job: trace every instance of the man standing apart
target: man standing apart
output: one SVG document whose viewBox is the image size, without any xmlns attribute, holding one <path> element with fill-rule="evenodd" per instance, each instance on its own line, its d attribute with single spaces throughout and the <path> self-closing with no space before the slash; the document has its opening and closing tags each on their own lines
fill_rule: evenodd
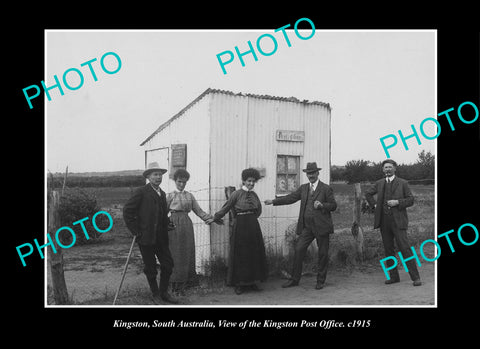
<svg viewBox="0 0 480 349">
<path fill-rule="evenodd" d="M 161 300 L 175 304 L 179 302 L 168 293 L 168 287 L 173 268 L 173 260 L 169 249 L 168 230 L 170 221 L 167 215 L 168 212 L 165 193 L 159 186 L 162 181 L 162 175 L 168 171 L 159 167 L 158 163 L 154 162 L 148 165 L 147 170 L 143 171 L 143 176 L 148 179 L 149 183 L 137 189 L 123 207 L 123 215 L 125 223 L 132 234 L 136 236 L 136 240 L 140 249 L 144 265 L 144 270 L 153 298 L 154 304 L 162 304 Z M 160 278 L 158 286 L 156 280 L 157 270 L 155 255 L 160 263 Z"/>
<path fill-rule="evenodd" d="M 332 188 L 318 179 L 321 168 L 318 168 L 316 162 L 307 163 L 305 172 L 309 182 L 300 186 L 297 190 L 285 196 L 274 199 L 265 201 L 265 205 L 286 205 L 294 203 L 301 200 L 299 217 L 296 232 L 299 236 L 296 242 L 294 260 L 291 277 L 282 287 L 290 287 L 298 285 L 302 274 L 302 265 L 308 248 L 312 241 L 316 238 L 318 249 L 318 266 L 317 281 L 315 289 L 322 289 L 326 280 L 328 260 L 329 234 L 333 233 L 333 225 L 330 213 L 338 207 L 334 197 Z"/>
<path fill-rule="evenodd" d="M 408 218 L 406 208 L 412 206 L 414 202 L 414 198 L 411 192 L 407 181 L 396 176 L 395 175 L 397 165 L 394 160 L 388 159 L 382 162 L 382 167 L 385 177 L 379 180 L 365 192 L 365 197 L 369 205 L 375 208 L 374 221 L 374 229 L 380 228 L 381 234 L 386 256 L 394 256 L 394 239 L 404 259 L 413 256 L 407 236 Z M 414 286 L 420 286 L 421 282 L 415 261 L 411 259 L 406 263 L 412 282 Z M 385 284 L 392 284 L 400 281 L 397 267 L 389 271 L 390 276 L 385 282 Z M 392 266 L 393 262 L 390 258 L 387 262 L 388 267 Z M 377 193 L 377 200 L 373 197 Z"/>
</svg>

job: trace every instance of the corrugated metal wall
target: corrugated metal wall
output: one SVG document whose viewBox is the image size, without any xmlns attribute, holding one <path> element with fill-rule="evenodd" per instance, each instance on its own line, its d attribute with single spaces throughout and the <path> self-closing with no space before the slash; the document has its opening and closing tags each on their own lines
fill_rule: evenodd
<svg viewBox="0 0 480 349">
<path fill-rule="evenodd" d="M 329 183 L 330 153 L 330 109 L 322 105 L 291 102 L 283 100 L 242 96 L 216 92 L 212 94 L 210 109 L 211 121 L 211 150 L 210 154 L 211 182 L 212 189 L 212 212 L 218 210 L 226 199 L 222 188 L 226 186 L 234 186 L 238 189 L 241 185 L 241 171 L 248 167 L 264 168 L 266 176 L 256 184 L 255 190 L 261 201 L 275 198 L 276 180 L 276 158 L 278 154 L 300 156 L 300 168 L 304 168 L 307 162 L 314 161 L 326 171 L 321 171 L 320 180 Z M 282 253 L 286 250 L 284 236 L 287 227 L 298 220 L 299 202 L 293 205 L 278 207 L 264 206 L 260 222 L 267 247 L 271 252 Z M 228 257 L 228 225 L 222 226 L 213 225 L 211 233 L 212 254 L 224 258 Z M 276 130 L 292 130 L 305 132 L 305 142 L 276 141 Z M 301 184 L 307 181 L 304 174 L 300 172 Z"/>
<path fill-rule="evenodd" d="M 209 105 L 209 96 L 207 95 L 194 104 L 182 115 L 174 120 L 162 130 L 143 145 L 145 150 L 167 147 L 169 148 L 169 156 L 171 160 L 171 144 L 187 144 L 187 170 L 191 176 L 186 186 L 186 190 L 191 192 L 195 197 L 204 211 L 209 212 L 210 201 L 209 168 L 209 150 L 210 146 L 209 141 L 210 126 L 208 109 Z M 194 225 L 196 252 L 197 271 L 203 273 L 205 261 L 210 260 L 210 227 L 207 225 L 191 211 L 190 216 Z M 164 191 L 168 193 L 175 189 L 175 183 L 169 177 L 170 172 L 164 175 L 161 186 Z"/>
<path fill-rule="evenodd" d="M 212 90 L 205 95 L 176 117 L 163 129 L 143 145 L 145 149 L 168 147 L 171 156 L 171 144 L 183 143 L 187 144 L 187 170 L 192 174 L 186 189 L 194 194 L 203 209 L 212 214 L 220 209 L 225 202 L 225 187 L 232 186 L 239 190 L 241 183 L 241 171 L 248 167 L 264 168 L 265 176 L 254 187 L 261 201 L 275 198 L 277 155 L 291 155 L 300 156 L 300 169 L 304 168 L 307 162 L 316 161 L 324 170 L 320 172 L 320 179 L 328 184 L 330 179 L 330 111 L 327 105 L 298 102 L 276 98 L 235 94 L 226 91 Z M 225 217 L 225 225 L 221 226 L 214 224 L 208 227 L 191 212 L 195 233 L 197 261 L 197 271 L 203 273 L 205 269 L 205 263 L 219 257 L 225 261 L 229 253 L 229 230 L 228 213 Z M 266 206 L 262 204 L 263 212 L 259 220 L 268 252 L 284 254 L 289 250 L 285 240 L 285 233 L 288 227 L 295 227 L 298 217 L 299 203 L 287 206 Z M 304 131 L 305 142 L 276 141 L 276 130 Z M 168 192 L 175 188 L 174 183 L 166 177 L 162 187 Z M 300 184 L 307 182 L 306 176 L 300 170 Z"/>
<path fill-rule="evenodd" d="M 319 105 L 314 105 L 313 108 L 304 108 L 305 122 L 304 130 L 305 132 L 306 146 L 304 150 L 304 158 L 303 169 L 306 165 L 306 162 L 315 161 L 322 170 L 319 177 L 322 182 L 329 184 L 330 180 L 331 151 L 330 147 L 331 141 L 331 130 L 330 126 L 331 122 L 331 115 L 330 111 L 327 107 Z M 307 181 L 305 175 L 303 184 Z"/>
<path fill-rule="evenodd" d="M 221 208 L 225 201 L 225 196 L 224 187 L 229 186 L 234 186 L 238 189 L 241 184 L 240 174 L 247 164 L 247 147 L 246 149 L 248 120 L 247 121 L 248 109 L 248 98 L 243 96 L 234 96 L 226 94 L 215 93 L 210 95 L 211 96 L 209 109 L 211 126 L 210 141 L 211 146 L 210 151 L 210 172 L 211 198 L 211 209 L 212 213 L 217 211 Z M 220 257 L 227 258 L 229 245 L 229 227 L 227 218 L 228 213 L 225 218 L 225 225 L 221 226 L 212 223 L 211 230 L 211 248 L 212 258 Z"/>
</svg>

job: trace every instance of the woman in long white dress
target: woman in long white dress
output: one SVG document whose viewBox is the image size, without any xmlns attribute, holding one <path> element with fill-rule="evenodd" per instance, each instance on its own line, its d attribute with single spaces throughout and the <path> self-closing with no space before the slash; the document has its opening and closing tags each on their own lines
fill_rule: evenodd
<svg viewBox="0 0 480 349">
<path fill-rule="evenodd" d="M 174 262 L 174 267 L 170 280 L 172 284 L 172 290 L 179 292 L 183 292 L 184 288 L 188 286 L 194 282 L 196 277 L 195 252 L 195 242 L 193 225 L 188 213 L 192 211 L 207 224 L 211 223 L 213 216 L 203 211 L 192 193 L 186 191 L 185 186 L 191 175 L 184 169 L 178 169 L 174 174 L 173 179 L 176 185 L 176 190 L 167 194 L 167 206 L 171 213 L 170 220 L 175 224 L 175 230 L 169 231 L 169 246 Z"/>
</svg>

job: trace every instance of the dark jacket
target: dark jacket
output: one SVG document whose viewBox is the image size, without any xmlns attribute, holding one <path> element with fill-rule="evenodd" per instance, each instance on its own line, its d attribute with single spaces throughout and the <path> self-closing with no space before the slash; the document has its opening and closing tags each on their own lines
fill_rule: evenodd
<svg viewBox="0 0 480 349">
<path fill-rule="evenodd" d="M 392 195 L 391 199 L 397 200 L 399 201 L 399 205 L 390 208 L 391 210 L 396 224 L 399 229 L 407 229 L 408 225 L 408 217 L 406 209 L 414 204 L 414 198 L 412 194 L 407 181 L 396 176 L 395 177 L 392 183 Z M 365 193 L 365 197 L 370 206 L 372 207 L 376 204 L 374 219 L 374 229 L 380 227 L 383 210 L 383 200 L 386 181 L 385 179 L 380 179 L 373 184 Z M 377 200 L 373 197 L 377 193 Z"/>
<path fill-rule="evenodd" d="M 320 181 L 319 181 L 313 196 L 312 202 L 319 200 L 323 205 L 323 207 L 319 207 L 315 210 L 314 221 L 316 231 L 321 235 L 331 234 L 334 230 L 331 215 L 331 211 L 335 211 L 337 207 L 337 204 L 334 197 L 332 188 L 328 185 Z M 300 210 L 296 233 L 300 235 L 304 227 L 304 215 L 308 194 L 309 196 L 310 182 L 302 185 L 294 192 L 282 197 L 272 200 L 273 205 L 286 205 L 294 203 L 301 199 Z"/>
<path fill-rule="evenodd" d="M 154 245 L 160 239 L 164 239 L 168 242 L 168 229 L 169 219 L 167 215 L 168 212 L 165 193 L 160 189 L 161 195 L 160 197 L 150 184 L 146 184 L 145 186 L 137 188 L 131 197 L 125 204 L 123 210 L 123 215 L 125 223 L 132 234 L 137 236 L 137 242 L 142 245 Z"/>
</svg>

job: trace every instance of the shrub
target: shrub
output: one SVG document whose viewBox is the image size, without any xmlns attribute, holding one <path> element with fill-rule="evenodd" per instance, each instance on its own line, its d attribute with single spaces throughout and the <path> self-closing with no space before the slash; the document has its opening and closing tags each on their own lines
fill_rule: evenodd
<svg viewBox="0 0 480 349">
<path fill-rule="evenodd" d="M 367 181 L 371 182 L 375 181 L 384 176 L 382 169 L 381 162 L 373 162 L 361 159 L 359 160 L 349 160 L 344 167 L 334 166 L 331 167 L 331 177 L 332 181 L 346 180 L 348 184 Z M 412 164 L 398 164 L 396 174 L 400 177 L 410 181 L 424 180 L 428 179 L 433 181 L 425 181 L 425 183 L 434 183 L 435 161 L 435 156 L 430 152 L 426 152 L 423 150 L 418 154 L 418 158 L 416 162 Z"/>
<path fill-rule="evenodd" d="M 89 241 L 98 238 L 100 234 L 92 225 L 92 217 L 101 209 L 97 204 L 96 196 L 90 194 L 84 190 L 79 188 L 66 188 L 62 196 L 61 194 L 59 209 L 60 226 L 67 226 L 71 228 L 75 231 L 76 240 L 75 244 L 85 244 L 87 240 L 80 223 L 73 225 L 73 223 L 86 217 L 90 218 L 82 222 L 84 225 L 89 237 Z M 107 216 L 101 214 L 96 217 L 95 222 L 99 229 L 106 229 L 110 223 Z M 71 233 L 66 230 L 62 230 L 59 234 L 59 239 L 62 244 L 69 245 L 73 239 Z"/>
<path fill-rule="evenodd" d="M 348 184 L 360 182 L 368 180 L 366 176 L 366 171 L 369 161 L 363 160 L 351 160 L 346 163 L 345 168 L 344 176 L 348 183 Z"/>
<path fill-rule="evenodd" d="M 145 184 L 145 178 L 140 175 L 120 175 L 98 176 L 86 176 L 68 175 L 66 183 L 69 188 L 76 187 L 123 187 L 134 186 L 132 187 L 140 186 Z M 56 175 L 58 176 L 50 176 L 48 179 L 48 185 L 53 188 L 61 188 L 63 181 L 63 177 Z"/>
<path fill-rule="evenodd" d="M 217 256 L 211 260 L 206 262 L 205 267 L 205 275 L 208 275 L 208 282 L 210 287 L 214 286 L 220 282 L 222 283 L 226 280 L 228 271 L 228 267 L 225 259 Z"/>
<path fill-rule="evenodd" d="M 332 165 L 331 168 L 330 175 L 331 177 L 331 181 L 341 181 L 345 180 L 345 167 Z"/>
</svg>

